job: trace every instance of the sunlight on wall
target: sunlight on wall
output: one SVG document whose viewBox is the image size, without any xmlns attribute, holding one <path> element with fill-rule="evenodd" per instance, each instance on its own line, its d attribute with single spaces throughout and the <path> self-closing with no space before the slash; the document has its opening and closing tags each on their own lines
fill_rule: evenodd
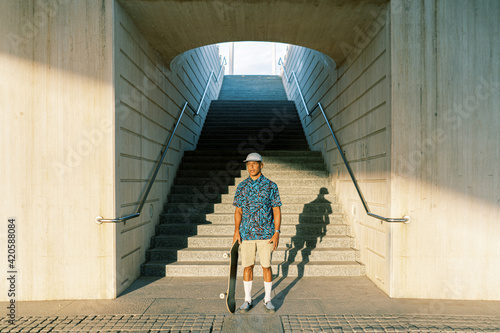
<svg viewBox="0 0 500 333">
<path fill-rule="evenodd" d="M 0 150 L 6 159 L 0 181 L 8 196 L 0 204 L 0 211 L 19 221 L 16 248 L 22 255 L 16 263 L 20 273 L 15 300 L 94 299 L 116 297 L 113 281 L 114 244 L 114 227 L 98 228 L 93 221 L 96 215 L 114 216 L 114 163 L 112 142 L 114 135 L 111 66 L 108 56 L 111 48 L 100 57 L 91 58 L 81 50 L 77 50 L 87 62 L 81 60 L 76 70 L 70 66 L 60 68 L 53 63 L 47 63 L 0 52 L 0 76 L 10 78 L 8 85 L 5 79 L 0 86 L 8 99 L 4 99 L 0 122 L 7 125 L 0 141 Z M 60 44 L 46 52 L 62 52 Z M 0 283 L 0 287 L 7 291 L 6 280 Z M 0 299 L 5 302 L 6 292 Z M 89 48 L 89 53 L 96 52 Z"/>
</svg>

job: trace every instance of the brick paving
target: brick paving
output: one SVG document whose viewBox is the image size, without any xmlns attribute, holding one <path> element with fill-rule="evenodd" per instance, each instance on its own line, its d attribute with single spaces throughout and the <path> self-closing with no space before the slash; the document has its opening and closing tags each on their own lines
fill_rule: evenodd
<svg viewBox="0 0 500 333">
<path fill-rule="evenodd" d="M 281 317 L 284 333 L 309 332 L 500 332 L 500 316 L 469 316 L 427 315 L 283 315 Z"/>
<path fill-rule="evenodd" d="M 281 320 L 283 333 L 310 332 L 500 332 L 500 316 L 464 316 L 436 315 L 282 315 L 277 317 Z M 6 319 L 0 320 L 0 332 L 154 332 L 198 332 L 208 333 L 223 332 L 224 320 L 228 315 L 207 315 L 193 314 L 191 315 L 102 315 L 80 316 L 24 317 L 19 318 L 14 325 L 9 324 Z M 256 332 L 262 331 L 258 327 L 254 327 Z"/>
<path fill-rule="evenodd" d="M 139 333 L 148 332 L 201 332 L 199 333 L 221 332 L 224 318 L 224 315 L 200 315 L 107 315 L 46 317 L 22 317 L 17 320 L 15 324 L 9 324 L 6 319 L 0 320 L 0 332 L 135 332 Z"/>
<path fill-rule="evenodd" d="M 0 316 L 0 332 L 202 332 L 241 333 L 268 332 L 272 333 L 317 332 L 500 332 L 500 301 L 461 301 L 451 300 L 391 299 L 365 277 L 307 278 L 287 278 L 275 284 L 273 303 L 278 308 L 275 314 L 268 314 L 262 306 L 257 306 L 247 313 L 228 314 L 224 301 L 218 298 L 219 293 L 227 288 L 227 278 L 159 278 L 141 277 L 116 300 L 80 300 L 19 302 L 16 310 L 17 318 L 15 325 L 9 325 L 7 317 Z M 263 300 L 263 289 L 256 288 L 254 298 L 257 303 Z M 242 303 L 244 294 L 241 285 L 237 293 L 238 304 Z M 6 310 L 9 303 L 0 301 L 0 306 Z"/>
</svg>

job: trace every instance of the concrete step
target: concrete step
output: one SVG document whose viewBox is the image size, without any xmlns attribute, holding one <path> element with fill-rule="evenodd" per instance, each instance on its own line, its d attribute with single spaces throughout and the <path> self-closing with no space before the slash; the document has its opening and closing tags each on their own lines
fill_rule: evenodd
<svg viewBox="0 0 500 333">
<path fill-rule="evenodd" d="M 283 104 L 294 105 L 295 107 L 295 102 L 290 100 L 285 99 L 281 100 L 273 100 L 275 99 L 269 100 L 228 100 L 216 99 L 218 100 L 213 100 L 211 101 L 212 105 L 216 106 L 221 105 L 235 104 L 244 106 L 245 105 L 251 105 L 270 104 Z"/>
<path fill-rule="evenodd" d="M 221 184 L 217 187 L 210 184 L 205 186 L 189 185 L 175 185 L 172 189 L 168 203 L 202 203 L 209 204 L 232 203 L 237 189 L 237 185 L 226 186 Z M 283 204 L 296 203 L 308 204 L 314 201 L 324 203 L 337 203 L 338 201 L 333 190 L 328 186 L 299 186 L 295 187 L 289 186 L 280 186 L 280 179 L 274 178 L 278 185 L 281 200 Z M 307 177 L 310 179 L 323 179 L 321 178 L 313 178 Z"/>
<path fill-rule="evenodd" d="M 224 177 L 219 178 L 176 178 L 174 182 L 175 185 L 194 185 L 199 186 L 224 184 L 229 185 L 237 185 L 247 177 L 234 178 L 228 179 Z M 299 178 L 297 179 L 277 179 L 273 180 L 279 187 L 284 186 L 294 186 L 292 185 L 301 186 L 306 186 L 329 187 L 329 179 L 324 178 L 310 179 L 303 179 Z"/>
<path fill-rule="evenodd" d="M 185 151 L 184 158 L 197 157 L 216 157 L 220 161 L 221 159 L 225 159 L 229 160 L 234 159 L 240 160 L 241 157 L 245 157 L 247 154 L 241 154 L 235 150 L 231 150 L 222 149 L 218 150 L 209 152 L 205 151 L 199 151 L 195 150 L 191 151 Z M 278 158 L 282 157 L 299 156 L 314 157 L 318 158 L 323 162 L 321 152 L 316 151 L 304 150 L 299 150 L 297 151 L 282 151 L 264 152 L 260 153 L 263 157 Z"/>
<path fill-rule="evenodd" d="M 321 249 L 304 247 L 300 247 L 300 243 L 296 248 L 289 243 L 290 247 L 280 245 L 277 250 L 273 252 L 272 257 L 273 262 L 288 264 L 293 262 L 326 261 L 354 261 L 358 260 L 359 252 L 351 248 L 329 248 Z M 213 248 L 209 249 L 203 248 L 156 248 L 148 251 L 148 259 L 152 261 L 168 261 L 173 262 L 178 261 L 182 262 L 197 261 L 210 261 L 214 262 L 224 260 L 223 255 L 230 250 L 227 248 Z M 257 253 L 257 261 L 260 260 Z"/>
<path fill-rule="evenodd" d="M 277 100 L 279 101 L 287 99 L 286 93 L 282 91 L 283 87 L 277 87 L 265 85 L 269 88 L 267 91 L 262 89 L 264 87 L 257 87 L 257 89 L 251 89 L 247 86 L 241 88 L 237 86 L 233 87 L 226 87 L 225 91 L 221 91 L 219 95 L 219 100 L 229 100 L 233 101 L 238 100 L 260 100 L 258 99 L 267 100 Z"/>
<path fill-rule="evenodd" d="M 208 130 L 215 130 L 223 133 L 229 130 L 237 130 L 243 132 L 253 132 L 258 131 L 264 129 L 268 129 L 272 131 L 273 128 L 276 128 L 275 132 L 278 132 L 277 128 L 281 128 L 282 123 L 278 121 L 274 123 L 270 120 L 265 120 L 248 122 L 236 121 L 232 121 L 224 120 L 211 122 L 209 121 L 204 124 Z M 291 121 L 286 124 L 286 129 L 290 131 L 302 131 L 302 126 L 299 121 Z M 263 135 L 267 133 L 262 133 Z"/>
<path fill-rule="evenodd" d="M 160 235 L 153 236 L 152 241 L 152 248 L 169 247 L 182 248 L 195 247 L 212 248 L 219 247 L 217 248 L 230 247 L 232 240 L 232 232 L 231 235 L 221 236 L 216 236 L 208 235 L 206 236 L 198 235 L 187 237 Z M 311 236 L 300 236 L 282 235 L 280 238 L 280 243 L 285 244 L 292 244 L 292 236 L 294 242 L 303 242 L 316 243 L 317 248 L 336 248 L 341 247 L 345 248 L 354 246 L 354 239 L 345 235 L 328 235 L 323 237 L 321 242 L 318 242 L 319 237 Z"/>
<path fill-rule="evenodd" d="M 182 169 L 179 169 L 176 176 L 183 178 L 206 178 L 207 176 L 222 177 L 226 178 L 229 177 L 231 178 L 242 177 L 242 173 L 246 173 L 244 169 L 238 168 L 237 170 L 229 169 L 225 170 L 221 168 L 211 168 L 210 165 L 203 165 L 191 164 L 193 168 L 187 168 L 183 166 Z"/>
<path fill-rule="evenodd" d="M 316 200 L 318 200 L 327 204 L 330 203 L 337 203 L 337 199 L 335 195 L 330 194 L 324 195 L 319 199 L 318 199 L 318 195 L 314 192 L 310 194 L 282 194 L 286 192 L 280 191 L 280 197 L 283 204 L 296 203 L 308 204 Z M 234 194 L 212 195 L 205 194 L 202 202 L 212 203 L 210 204 L 227 203 L 232 204 L 234 199 Z M 190 203 L 199 201 L 201 199 L 196 197 L 192 194 L 173 194 L 169 196 L 169 203 Z M 200 192 L 201 196 L 204 194 Z"/>
<path fill-rule="evenodd" d="M 194 213 L 188 214 L 176 213 L 160 214 L 160 225 L 167 224 L 187 223 L 204 224 L 234 224 L 234 212 L 229 213 L 211 213 L 207 214 L 203 213 Z M 343 213 L 321 214 L 323 213 L 315 214 L 306 213 L 296 214 L 288 214 L 284 213 L 282 216 L 282 225 L 289 225 L 287 224 L 295 225 L 301 223 L 316 223 L 345 224 L 345 217 Z"/>
<path fill-rule="evenodd" d="M 226 110 L 221 110 L 217 112 L 209 111 L 206 118 L 205 123 L 209 122 L 209 124 L 216 124 L 219 122 L 242 123 L 242 122 L 250 124 L 266 123 L 269 127 L 270 122 L 276 125 L 284 123 L 285 125 L 294 124 L 294 125 L 301 124 L 299 114 L 294 110 L 282 108 L 268 107 L 270 108 L 263 108 L 259 110 L 237 110 L 229 108 Z"/>
<path fill-rule="evenodd" d="M 166 213 L 183 213 L 187 214 L 194 213 L 234 213 L 235 208 L 232 204 L 226 203 L 222 203 L 214 205 L 199 203 L 195 204 L 185 203 L 167 203 L 165 206 Z M 316 213 L 320 214 L 341 213 L 342 209 L 341 205 L 337 203 L 321 203 L 293 204 L 294 203 L 281 206 L 281 213 L 294 213 L 298 214 L 303 213 Z"/>
<path fill-rule="evenodd" d="M 230 103 L 223 105 L 216 105 L 212 104 L 206 117 L 229 117 L 233 116 L 238 117 L 245 117 L 253 119 L 257 116 L 272 114 L 278 116 L 286 116 L 291 115 L 299 117 L 295 105 L 286 103 L 262 103 L 250 105 L 242 105 L 239 103 Z"/>
<path fill-rule="evenodd" d="M 363 276 L 365 273 L 365 266 L 355 261 L 332 261 L 320 262 L 310 261 L 306 263 L 302 262 L 285 263 L 281 265 L 273 261 L 272 266 L 273 274 L 279 276 L 288 276 L 292 277 L 297 276 L 303 277 L 336 276 Z M 221 277 L 228 276 L 229 272 L 229 266 L 228 262 L 220 261 L 209 262 L 209 261 L 178 262 L 150 261 L 142 266 L 143 275 L 154 276 L 217 276 Z M 255 263 L 254 276 L 262 276 L 262 270 L 259 262 Z M 242 277 L 243 269 L 240 264 L 238 267 L 238 276 Z"/>
<path fill-rule="evenodd" d="M 305 149 L 309 147 L 306 141 L 300 142 L 299 141 L 276 138 L 272 140 L 266 140 L 262 141 L 258 140 L 250 140 L 246 139 L 240 140 L 212 140 L 197 144 L 197 150 L 210 150 L 219 149 L 223 147 L 238 149 L 247 154 L 254 152 L 268 151 L 288 149 Z"/>
<path fill-rule="evenodd" d="M 243 146 L 239 145 L 226 145 L 222 142 L 216 143 L 209 145 L 201 145 L 196 148 L 199 150 L 208 150 L 206 151 L 217 149 L 224 147 L 231 147 L 237 149 L 243 147 L 243 151 L 249 153 L 257 151 L 261 152 L 266 151 L 271 152 L 276 150 L 291 149 L 297 149 L 299 148 L 304 149 L 309 147 L 305 144 L 300 145 L 296 145 L 290 144 L 291 145 L 284 144 L 272 145 L 270 144 L 266 145 L 256 144 L 252 145 L 248 145 L 244 144 Z"/>
<path fill-rule="evenodd" d="M 287 161 L 274 160 L 262 157 L 262 162 L 264 162 L 264 168 L 262 171 L 263 175 L 265 171 L 302 171 L 307 172 L 312 170 L 317 171 L 315 170 L 325 171 L 326 168 L 324 163 L 314 159 L 309 160 L 306 158 L 301 157 L 291 158 Z M 205 163 L 201 163 L 182 162 L 182 170 L 203 170 L 208 172 L 210 171 L 214 172 L 217 170 L 228 170 L 228 163 L 207 162 Z M 241 162 L 233 165 L 230 169 L 234 170 L 237 166 L 238 170 L 244 170 L 245 165 L 242 160 Z"/>
<path fill-rule="evenodd" d="M 280 92 L 268 92 L 264 95 L 261 91 L 250 91 L 242 92 L 237 88 L 233 88 L 227 91 L 223 94 L 219 94 L 219 100 L 230 100 L 234 101 L 239 100 L 244 100 L 257 99 L 270 100 L 275 99 L 280 101 L 287 98 L 286 93 Z"/>
<path fill-rule="evenodd" d="M 235 185 L 227 186 L 212 186 L 212 184 L 208 185 L 193 184 L 191 185 L 174 185 L 171 190 L 171 194 L 178 194 L 205 195 L 208 197 L 216 196 L 220 194 L 230 194 L 234 196 L 237 187 Z M 300 194 L 317 195 L 321 188 L 329 188 L 329 185 L 319 185 L 321 186 L 313 185 L 312 186 L 306 185 L 299 185 L 295 186 L 291 185 L 286 185 L 282 183 L 279 186 L 280 195 L 288 194 L 291 193 Z"/>
<path fill-rule="evenodd" d="M 247 143 L 241 147 L 256 145 L 255 143 L 259 144 L 267 145 L 272 143 L 276 144 L 277 143 L 287 144 L 292 143 L 296 143 L 300 141 L 306 142 L 303 136 L 299 133 L 295 132 L 291 134 L 281 133 L 273 133 L 272 136 L 262 135 L 260 133 L 260 129 L 253 132 L 239 132 L 232 135 L 231 134 L 219 135 L 209 133 L 203 134 L 198 141 L 204 144 L 211 143 L 219 143 L 230 137 L 235 141 Z"/>
<path fill-rule="evenodd" d="M 271 121 L 264 121 L 260 123 L 230 122 L 222 122 L 215 124 L 205 124 L 207 131 L 217 131 L 221 133 L 225 133 L 228 131 L 251 132 L 257 132 L 263 129 L 268 129 L 272 131 L 272 127 L 281 128 L 281 124 L 277 123 L 274 127 Z M 295 131 L 300 133 L 303 131 L 302 127 L 299 122 L 295 123 L 291 122 L 285 126 L 285 129 L 289 131 Z M 291 150 L 303 150 L 301 149 L 288 149 Z M 267 134 L 263 132 L 262 135 Z"/>
<path fill-rule="evenodd" d="M 200 141 L 224 138 L 233 138 L 238 139 L 243 138 L 248 139 L 248 137 L 259 138 L 262 140 L 267 140 L 271 138 L 304 139 L 306 139 L 304 134 L 299 125 L 295 126 L 272 126 L 268 123 L 264 124 L 256 124 L 246 123 L 244 127 L 231 124 L 218 123 L 218 125 L 214 125 L 210 127 L 206 127 L 200 137 Z"/>
<path fill-rule="evenodd" d="M 260 133 L 261 129 L 253 131 L 254 132 L 248 131 L 244 132 L 240 131 L 233 131 L 232 133 L 222 132 L 215 129 L 214 130 L 208 131 L 203 132 L 199 139 L 200 141 L 209 140 L 217 140 L 226 139 L 229 137 L 240 140 L 249 140 L 253 138 L 257 138 L 266 134 L 266 140 L 268 135 L 265 133 Z M 286 139 L 295 140 L 300 140 L 305 139 L 304 134 L 294 130 L 284 131 L 279 131 L 275 130 L 277 131 L 272 131 L 274 138 Z"/>
<path fill-rule="evenodd" d="M 279 186 L 278 189 L 280 193 L 281 202 L 292 203 L 301 203 L 305 205 L 314 201 L 318 201 L 321 203 L 338 203 L 337 197 L 331 189 L 329 191 L 329 186 L 318 187 L 316 186 L 299 186 L 295 187 L 291 186 Z M 221 203 L 231 203 L 236 193 L 237 186 L 234 185 L 228 188 L 228 193 L 222 194 Z M 329 202 L 326 202 L 320 198 L 324 198 Z M 310 180 L 314 180 L 314 178 L 309 178 Z"/>
<path fill-rule="evenodd" d="M 261 154 L 263 162 L 272 166 L 280 164 L 291 165 L 296 168 L 304 166 L 302 169 L 307 169 L 310 165 L 312 163 L 323 166 L 325 169 L 325 165 L 321 155 L 315 154 L 277 154 L 271 157 L 269 152 L 258 153 Z M 199 154 L 186 154 L 182 161 L 182 167 L 189 167 L 189 163 L 198 164 L 209 164 L 215 167 L 225 167 L 228 162 L 236 162 L 244 165 L 243 161 L 247 154 L 226 156 L 220 155 L 216 152 L 203 152 L 198 151 Z"/>
<path fill-rule="evenodd" d="M 316 177 L 305 174 L 310 171 L 305 171 L 302 177 L 282 177 L 283 174 L 279 175 L 274 175 L 274 178 L 268 178 L 277 184 L 278 188 L 285 187 L 298 187 L 305 186 L 314 187 L 318 190 L 318 186 L 326 187 L 330 187 L 330 179 L 325 177 Z M 237 185 L 249 177 L 247 175 L 243 175 L 240 177 L 234 177 L 234 190 L 236 191 Z M 317 167 L 317 171 L 321 171 L 319 164 Z M 267 177 L 263 169 L 262 174 Z M 294 171 L 290 171 L 291 174 Z M 271 167 L 268 168 L 271 169 Z"/>
<path fill-rule="evenodd" d="M 263 105 L 286 105 L 292 107 L 296 106 L 295 102 L 287 99 L 279 100 L 272 99 L 270 100 L 225 100 L 220 99 L 216 100 L 212 100 L 210 107 L 215 108 L 228 105 L 235 105 L 239 107 L 249 107 Z"/>
<path fill-rule="evenodd" d="M 289 148 L 300 148 L 305 149 L 309 147 L 305 140 L 286 140 L 274 139 L 270 141 L 266 139 L 265 141 L 258 140 L 252 141 L 246 140 L 234 140 L 228 139 L 226 140 L 208 140 L 203 142 L 199 142 L 195 149 L 204 150 L 211 150 L 218 149 L 226 147 L 226 148 L 241 149 L 246 152 L 252 153 L 251 152 L 267 150 L 281 150 Z"/>
<path fill-rule="evenodd" d="M 277 92 L 269 91 L 265 92 L 261 90 L 255 91 L 249 91 L 245 88 L 246 91 L 241 91 L 237 88 L 231 88 L 231 90 L 226 89 L 227 91 L 223 93 L 221 92 L 218 97 L 220 102 L 221 100 L 229 101 L 244 101 L 253 100 L 257 101 L 258 100 L 269 101 L 273 100 L 280 101 L 287 99 L 286 93 L 282 92 Z"/>
<path fill-rule="evenodd" d="M 177 177 L 181 179 L 197 179 L 206 183 L 211 179 L 220 183 L 220 180 L 229 181 L 238 183 L 248 178 L 249 176 L 248 171 L 237 168 L 236 170 L 230 166 L 225 170 L 221 169 L 211 168 L 209 166 L 193 165 L 193 168 L 183 168 L 178 171 Z M 267 170 L 262 170 L 263 175 L 273 181 L 280 181 L 297 178 L 302 179 L 316 179 L 329 180 L 327 172 L 322 167 L 322 165 L 311 165 L 311 168 L 302 170 L 300 166 L 297 169 L 292 166 L 280 165 L 274 167 L 266 165 L 263 167 Z M 182 185 L 179 182 L 177 184 Z"/>
<path fill-rule="evenodd" d="M 241 105 L 259 105 L 264 103 L 265 104 L 282 104 L 295 105 L 295 102 L 290 100 L 285 99 L 281 100 L 226 100 L 218 99 L 216 100 L 212 100 L 211 105 L 217 106 L 220 105 L 234 104 Z"/>
<path fill-rule="evenodd" d="M 221 112 L 229 110 L 233 110 L 237 113 L 243 113 L 266 110 L 277 110 L 280 112 L 294 112 L 297 114 L 296 110 L 296 106 L 293 101 L 279 100 L 267 100 L 253 101 L 231 100 L 215 100 L 211 102 L 209 110 L 209 115 L 211 111 L 213 115 L 214 114 L 218 114 Z"/>
<path fill-rule="evenodd" d="M 206 120 L 216 121 L 214 120 L 227 121 L 241 120 L 243 119 L 251 122 L 257 119 L 260 120 L 264 119 L 268 120 L 275 119 L 276 122 L 289 121 L 300 121 L 300 118 L 295 108 L 292 108 L 284 106 L 274 106 L 254 108 L 239 108 L 230 106 L 225 108 L 220 108 L 217 110 L 211 109 L 207 115 Z"/>
<path fill-rule="evenodd" d="M 224 186 L 234 185 L 235 183 L 235 178 L 228 178 L 224 177 L 218 178 L 194 178 L 176 177 L 174 181 L 174 185 L 190 185 L 203 186 L 207 185 Z"/>
<path fill-rule="evenodd" d="M 221 108 L 229 107 L 233 107 L 239 109 L 249 109 L 263 107 L 277 107 L 284 106 L 290 109 L 295 109 L 296 105 L 294 101 L 282 100 L 249 100 L 245 101 L 239 100 L 222 100 L 213 100 L 210 106 L 210 110 L 218 110 Z"/>
<path fill-rule="evenodd" d="M 251 105 L 247 106 L 243 105 L 238 105 L 237 103 L 233 103 L 222 106 L 211 107 L 206 117 L 219 117 L 221 118 L 233 116 L 238 117 L 247 117 L 252 119 L 261 116 L 273 115 L 280 119 L 288 119 L 294 117 L 300 118 L 295 105 L 290 105 L 281 103 L 279 104 L 267 104 Z"/>
<path fill-rule="evenodd" d="M 176 224 L 161 224 L 156 226 L 156 235 L 189 236 L 199 235 L 202 236 L 232 235 L 234 231 L 234 223 L 228 224 L 211 224 L 180 223 Z M 329 224 L 302 223 L 294 225 L 284 224 L 280 227 L 282 235 L 312 236 L 321 237 L 327 235 L 346 235 L 348 232 L 348 226 L 344 224 L 337 224 L 339 225 Z"/>
<path fill-rule="evenodd" d="M 295 101 L 281 100 L 249 100 L 245 101 L 241 100 L 222 100 L 212 100 L 210 106 L 210 110 L 218 110 L 222 108 L 232 107 L 238 109 L 249 109 L 263 107 L 261 106 L 270 107 L 268 106 L 277 107 L 284 106 L 291 109 L 296 109 Z"/>
<path fill-rule="evenodd" d="M 295 107 L 295 102 L 285 99 L 278 100 L 274 99 L 267 100 L 261 99 L 263 100 L 226 100 L 220 99 L 216 100 L 212 100 L 210 107 L 216 108 L 220 106 L 229 105 L 236 105 L 241 107 L 245 107 L 257 105 L 264 105 L 262 104 L 268 105 L 272 104 L 281 105 L 286 105 Z"/>
<path fill-rule="evenodd" d="M 298 170 L 288 165 L 278 165 L 274 167 L 265 165 L 266 170 L 262 170 L 262 173 L 271 180 L 279 178 L 317 178 L 328 179 L 328 171 L 322 170 L 319 164 L 316 170 L 312 169 Z M 230 169 L 222 171 L 214 171 L 222 169 L 210 168 L 210 165 L 193 165 L 192 169 L 184 167 L 177 172 L 177 177 L 188 178 L 205 178 L 208 176 L 221 177 L 248 178 L 248 172 L 244 169 L 237 169 L 239 170 Z"/>
</svg>

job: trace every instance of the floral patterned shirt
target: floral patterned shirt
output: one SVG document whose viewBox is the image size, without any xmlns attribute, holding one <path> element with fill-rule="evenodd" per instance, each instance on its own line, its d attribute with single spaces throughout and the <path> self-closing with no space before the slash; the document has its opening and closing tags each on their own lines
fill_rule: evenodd
<svg viewBox="0 0 500 333">
<path fill-rule="evenodd" d="M 249 177 L 240 183 L 237 188 L 234 199 L 233 205 L 242 209 L 242 218 L 240 226 L 240 235 L 242 240 L 262 240 L 271 239 L 275 232 L 274 221 L 273 207 L 277 207 L 282 205 L 279 194 L 278 188 L 276 184 L 262 175 L 256 181 Z"/>
</svg>

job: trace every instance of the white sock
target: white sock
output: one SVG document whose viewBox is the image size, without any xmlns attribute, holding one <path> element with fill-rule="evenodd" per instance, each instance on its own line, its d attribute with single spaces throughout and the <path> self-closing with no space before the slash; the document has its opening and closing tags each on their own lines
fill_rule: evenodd
<svg viewBox="0 0 500 333">
<path fill-rule="evenodd" d="M 252 283 L 254 281 L 242 281 L 244 282 L 245 300 L 247 302 L 251 304 L 252 300 L 252 293 L 251 295 Z"/>
<path fill-rule="evenodd" d="M 272 300 L 271 299 L 272 283 L 272 282 L 264 282 L 265 292 L 265 303 L 266 303 Z"/>
</svg>

